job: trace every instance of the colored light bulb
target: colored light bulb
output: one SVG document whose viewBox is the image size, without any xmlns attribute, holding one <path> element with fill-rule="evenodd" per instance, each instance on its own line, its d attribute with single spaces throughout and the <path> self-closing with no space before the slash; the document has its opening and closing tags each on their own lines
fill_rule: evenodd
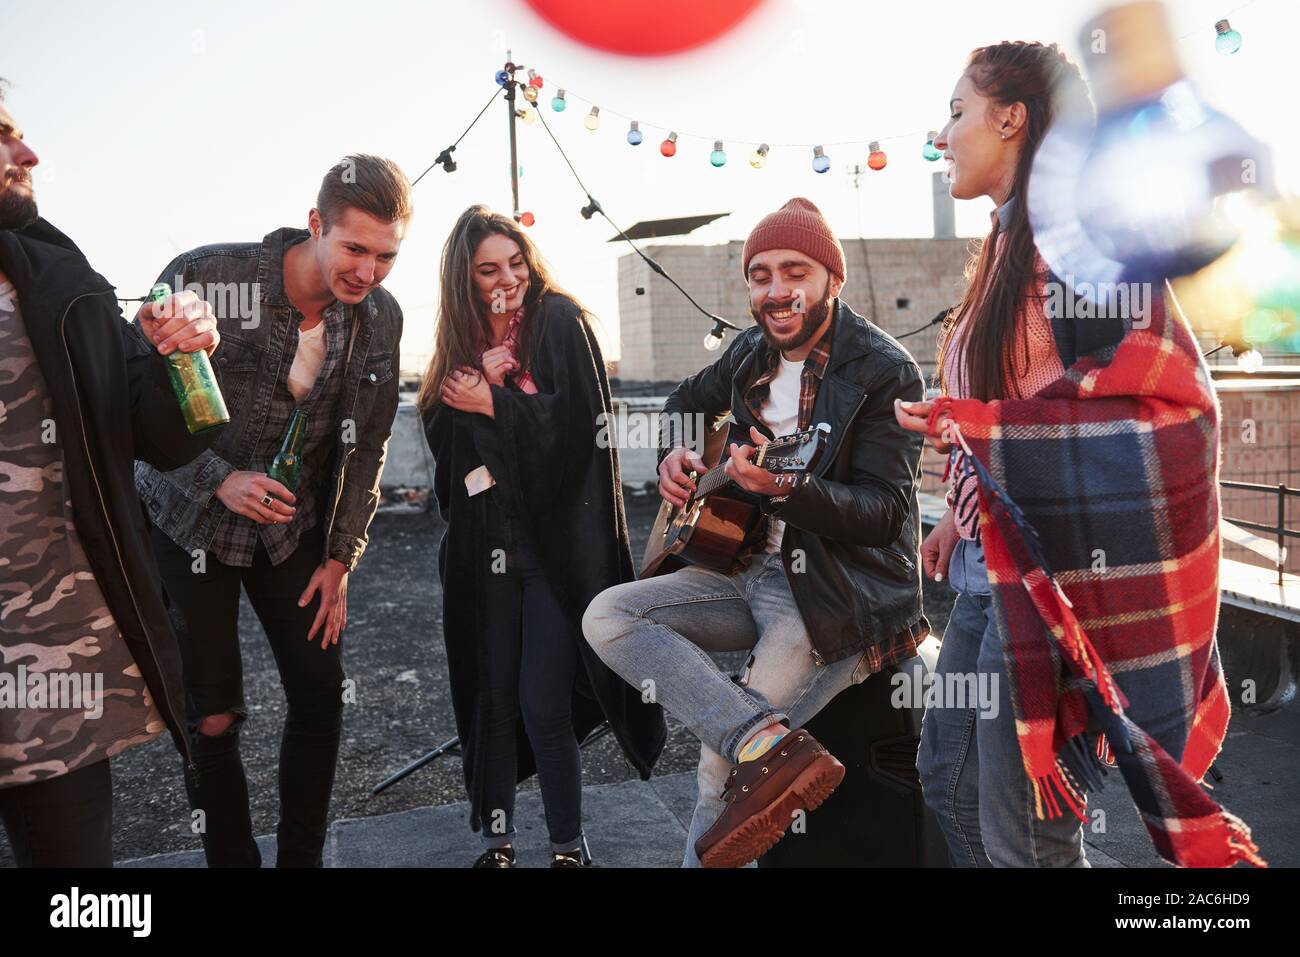
<svg viewBox="0 0 1300 957">
<path fill-rule="evenodd" d="M 1215 27 L 1216 32 L 1215 45 L 1216 51 L 1222 55 L 1231 55 L 1240 49 L 1242 42 L 1241 34 L 1231 27 L 1228 20 L 1223 19 L 1216 22 Z"/>
<path fill-rule="evenodd" d="M 523 89 L 523 96 L 526 101 L 535 104 L 538 98 L 538 92 L 536 88 L 531 86 L 525 86 Z"/>
<path fill-rule="evenodd" d="M 534 124 L 536 120 L 535 111 L 526 109 L 518 109 L 515 114 L 527 124 Z"/>
<path fill-rule="evenodd" d="M 516 219 L 525 227 L 530 227 L 534 225 L 535 219 L 534 215 L 530 212 L 526 211 L 516 215 Z"/>
<path fill-rule="evenodd" d="M 551 104 L 553 111 L 558 112 L 562 112 L 566 109 L 567 105 L 565 98 L 565 91 L 561 88 L 552 99 Z"/>
<path fill-rule="evenodd" d="M 921 154 L 925 160 L 933 162 L 941 158 L 942 154 L 934 145 L 934 141 L 937 137 L 938 131 L 931 131 L 927 133 L 927 140 Z"/>
<path fill-rule="evenodd" d="M 812 161 L 812 166 L 815 172 L 820 173 L 825 173 L 830 169 L 831 161 L 824 153 L 823 147 L 819 145 L 814 147 L 814 157 Z"/>
<path fill-rule="evenodd" d="M 677 135 L 675 132 L 670 132 L 667 138 L 661 143 L 660 150 L 661 154 L 666 157 L 671 157 L 675 155 L 677 149 L 676 145 Z"/>
<path fill-rule="evenodd" d="M 531 69 L 527 71 L 528 79 L 528 85 L 533 88 L 539 90 L 543 87 L 543 78 L 533 70 Z"/>
<path fill-rule="evenodd" d="M 869 154 L 867 164 L 871 170 L 879 171 L 887 165 L 887 158 L 885 153 L 880 148 L 879 141 L 872 141 L 869 145 Z"/>
<path fill-rule="evenodd" d="M 722 141 L 715 141 L 713 150 L 711 151 L 709 159 L 711 164 L 715 167 L 722 167 L 726 162 L 726 154 L 724 150 Z"/>
<path fill-rule="evenodd" d="M 584 119 L 584 125 L 588 131 L 594 131 L 598 129 L 600 124 L 599 113 L 599 107 L 593 106 L 589 114 Z"/>
<path fill-rule="evenodd" d="M 504 87 L 509 81 L 510 75 L 505 69 L 496 71 L 495 76 L 495 80 L 498 85 Z"/>
<path fill-rule="evenodd" d="M 643 140 L 643 135 L 639 129 L 638 121 L 632 120 L 627 136 L 627 142 L 631 145 L 635 146 L 640 144 Z"/>
<path fill-rule="evenodd" d="M 766 143 L 758 145 L 760 146 L 752 153 L 749 161 L 751 166 L 756 169 L 764 168 L 770 148 Z"/>
</svg>

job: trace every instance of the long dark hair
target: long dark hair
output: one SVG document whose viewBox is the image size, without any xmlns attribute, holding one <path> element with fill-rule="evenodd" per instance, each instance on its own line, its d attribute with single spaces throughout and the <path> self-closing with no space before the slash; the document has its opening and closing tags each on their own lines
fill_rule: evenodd
<svg viewBox="0 0 1300 957">
<path fill-rule="evenodd" d="M 536 247 L 514 220 L 477 203 L 466 209 L 457 220 L 443 248 L 440 272 L 440 298 L 434 337 L 434 350 L 419 389 L 417 404 L 422 413 L 433 409 L 440 401 L 441 384 L 449 372 L 460 366 L 480 367 L 480 354 L 491 335 L 488 307 L 478 296 L 473 279 L 473 257 L 481 242 L 492 234 L 505 235 L 517 243 L 529 271 L 529 283 L 524 300 L 524 316 L 517 341 L 516 354 L 522 372 L 529 369 L 532 328 L 537 305 L 547 293 L 557 293 L 577 302 L 575 298 L 556 285 L 545 262 Z"/>
<path fill-rule="evenodd" d="M 938 367 L 941 388 L 948 390 L 943 371 L 946 351 L 952 344 L 952 332 L 960 322 L 969 328 L 964 336 L 962 378 L 971 397 L 985 401 L 1004 398 L 1008 383 L 1016 397 L 1020 398 L 1014 368 L 1026 367 L 1029 360 L 1029 341 L 1024 329 L 1016 328 L 1024 299 L 1037 294 L 1036 251 L 1027 208 L 1028 183 L 1034 157 L 1060 107 L 1088 102 L 1087 87 L 1078 69 L 1055 44 L 1016 41 L 976 48 L 969 56 L 965 72 L 979 92 L 1001 107 L 1020 102 L 1026 108 L 1025 141 L 1018 159 L 1010 195 L 1016 198 L 1004 234 L 998 218 L 966 267 L 967 288 L 946 322 L 938 349 Z M 994 250 L 997 245 L 1005 246 L 998 257 Z"/>
</svg>

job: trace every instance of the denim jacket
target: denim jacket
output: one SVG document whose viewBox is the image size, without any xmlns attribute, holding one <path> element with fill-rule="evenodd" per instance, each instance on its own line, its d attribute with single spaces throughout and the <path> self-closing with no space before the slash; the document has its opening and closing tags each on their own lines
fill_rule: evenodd
<svg viewBox="0 0 1300 957">
<path fill-rule="evenodd" d="M 251 470 L 261 424 L 266 420 L 283 363 L 292 363 L 294 342 L 289 320 L 295 313 L 283 286 L 283 250 L 307 235 L 306 230 L 283 228 L 268 234 L 260 243 L 206 245 L 182 254 L 165 269 L 158 281 L 193 290 L 212 305 L 222 340 L 211 359 L 232 420 L 208 449 L 182 468 L 163 473 L 140 461 L 136 465 L 136 485 L 151 520 L 177 544 L 186 549 L 210 548 L 229 512 L 214 493 L 232 471 Z M 399 345 L 404 317 L 394 297 L 379 287 L 357 306 L 343 307 L 347 319 L 349 350 L 337 403 L 334 448 L 322 477 L 319 501 L 324 528 L 325 555 L 353 568 L 366 547 L 368 529 L 379 502 L 379 482 L 398 402 Z"/>
</svg>

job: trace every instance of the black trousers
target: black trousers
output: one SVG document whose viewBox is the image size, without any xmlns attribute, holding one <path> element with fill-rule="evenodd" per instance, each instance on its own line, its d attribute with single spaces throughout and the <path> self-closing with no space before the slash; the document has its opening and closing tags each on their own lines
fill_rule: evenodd
<svg viewBox="0 0 1300 957">
<path fill-rule="evenodd" d="M 238 624 L 241 585 L 266 632 L 286 696 L 287 714 L 280 747 L 279 776 L 280 817 L 277 832 L 277 867 L 320 867 L 342 724 L 344 674 L 339 643 L 322 650 L 320 630 L 311 642 L 305 640 L 320 603 L 318 595 L 304 608 L 297 604 L 323 554 L 322 528 L 304 533 L 297 549 L 279 565 L 273 565 L 259 543 L 251 568 L 228 566 L 207 555 L 203 572 L 194 571 L 195 559 L 154 526 L 151 532 L 171 616 L 180 644 L 195 769 L 185 768 L 186 787 L 201 835 L 209 867 L 261 866 L 261 857 L 252 832 L 247 785 L 239 745 L 240 728 L 247 715 L 243 693 Z M 215 737 L 197 732 L 201 718 L 232 712 L 237 718 L 226 732 Z"/>
<path fill-rule="evenodd" d="M 485 609 L 487 668 L 487 720 L 479 743 L 484 753 L 483 823 L 485 844 L 492 847 L 512 842 L 514 834 L 513 815 L 517 775 L 517 725 L 521 716 L 535 758 L 549 835 L 554 849 L 573 850 L 581 839 L 581 756 L 572 725 L 571 704 L 578 660 L 577 636 L 542 572 L 535 553 L 517 523 L 496 505 L 495 487 L 486 491 L 488 522 L 483 559 L 489 569 Z"/>
<path fill-rule="evenodd" d="M 53 778 L 0 789 L 0 813 L 19 867 L 112 867 L 112 796 L 110 762 L 106 758 Z"/>
</svg>

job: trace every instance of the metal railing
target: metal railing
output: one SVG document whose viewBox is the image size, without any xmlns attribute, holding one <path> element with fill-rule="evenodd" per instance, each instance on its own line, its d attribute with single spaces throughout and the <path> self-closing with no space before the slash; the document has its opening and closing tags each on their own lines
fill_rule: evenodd
<svg viewBox="0 0 1300 957">
<path fill-rule="evenodd" d="M 1269 485 L 1230 480 L 1220 480 L 1220 488 L 1273 494 L 1277 497 L 1277 524 L 1269 525 L 1223 515 L 1223 519 L 1238 527 L 1275 537 L 1277 545 L 1277 555 L 1275 561 L 1279 585 L 1283 584 L 1284 567 L 1287 549 L 1286 542 L 1288 538 L 1300 539 L 1300 530 L 1286 528 L 1286 500 L 1291 497 L 1300 497 L 1300 489 L 1287 487 L 1284 483 Z"/>
</svg>

